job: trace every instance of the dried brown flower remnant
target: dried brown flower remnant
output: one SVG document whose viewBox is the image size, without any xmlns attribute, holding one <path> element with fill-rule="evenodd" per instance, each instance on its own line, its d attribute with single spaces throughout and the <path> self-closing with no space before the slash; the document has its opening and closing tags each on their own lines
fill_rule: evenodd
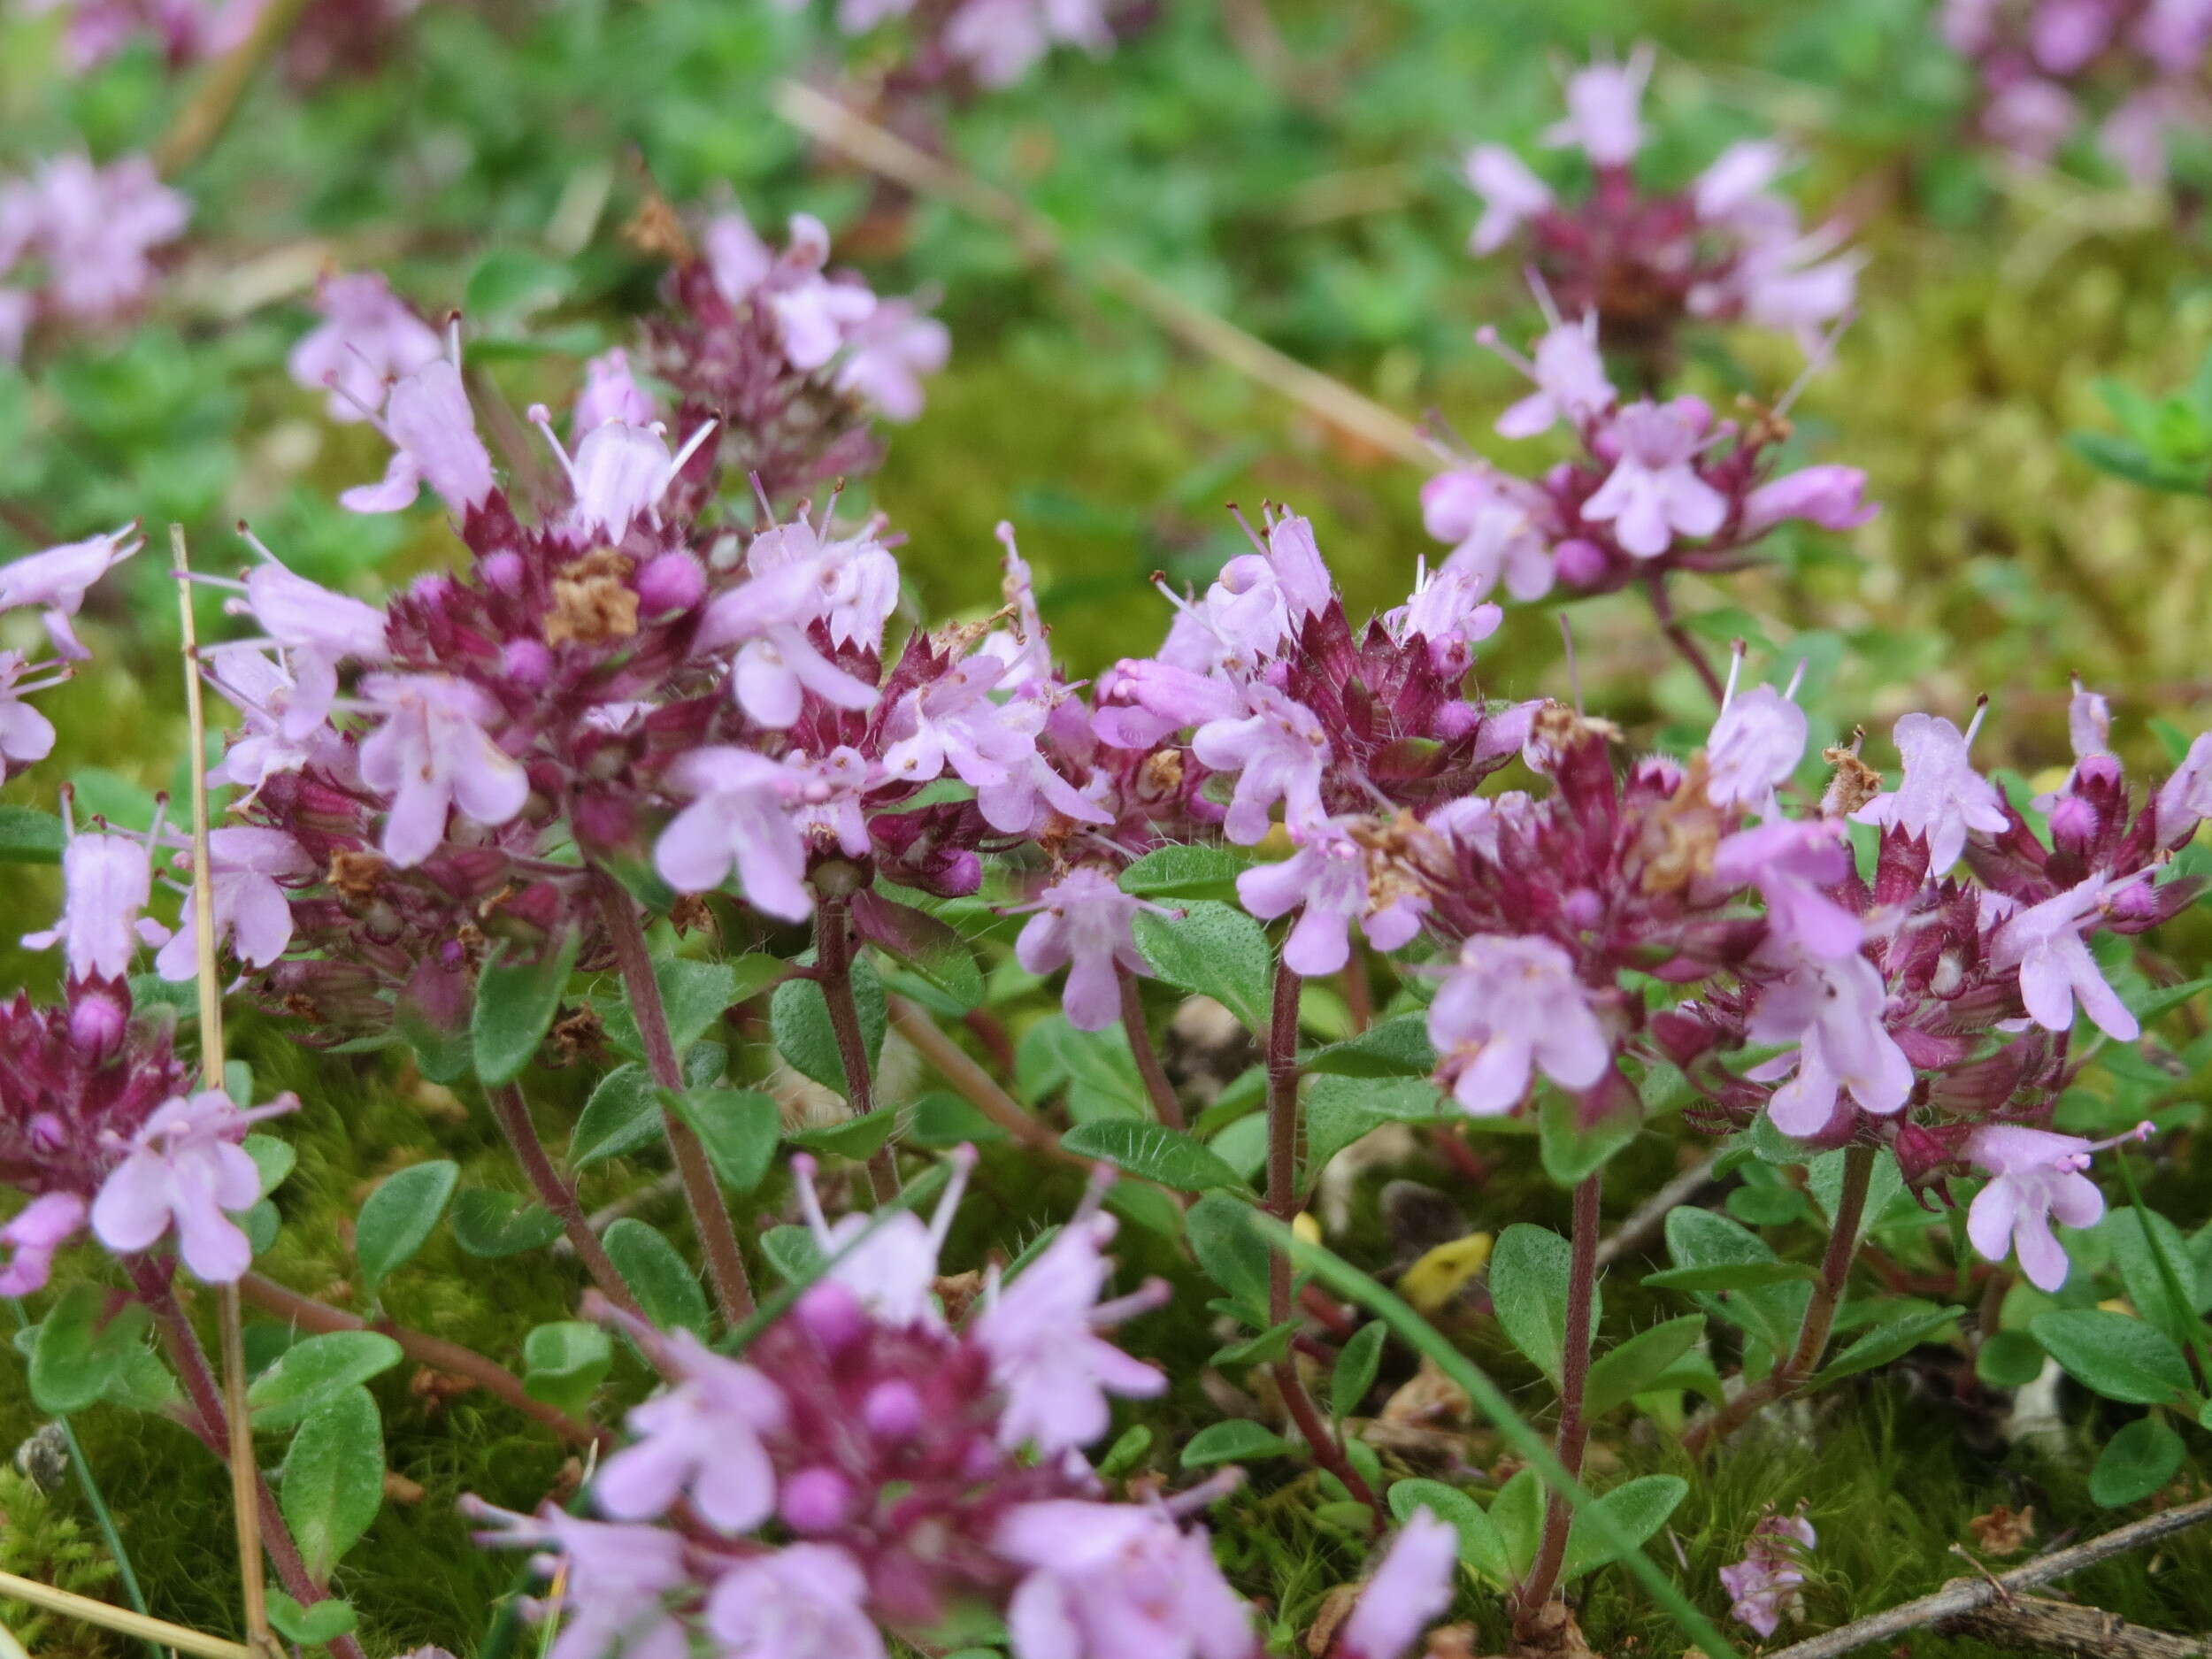
<svg viewBox="0 0 2212 1659">
<path fill-rule="evenodd" d="M 2029 1504 L 2017 1511 L 2001 1502 L 1984 1514 L 1972 1517 L 1967 1525 L 1978 1547 L 1986 1553 L 2001 1557 L 2016 1555 L 2035 1538 L 2034 1507 Z"/>
</svg>

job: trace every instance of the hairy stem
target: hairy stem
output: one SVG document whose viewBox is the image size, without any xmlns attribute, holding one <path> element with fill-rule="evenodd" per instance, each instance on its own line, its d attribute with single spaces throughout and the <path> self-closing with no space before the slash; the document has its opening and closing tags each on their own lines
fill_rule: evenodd
<svg viewBox="0 0 2212 1659">
<path fill-rule="evenodd" d="M 674 1110 L 663 1107 L 664 1127 L 723 1318 L 734 1326 L 753 1313 L 755 1303 L 731 1217 L 707 1154 L 695 1132 Z M 681 1093 L 684 1081 L 642 927 L 629 895 L 611 877 L 600 871 L 592 877 L 627 997 L 645 1050 L 649 1072 L 660 1087 Z"/>
<path fill-rule="evenodd" d="M 368 1330 L 391 1338 L 411 1360 L 436 1370 L 464 1377 L 567 1440 L 582 1447 L 597 1441 L 611 1449 L 614 1438 L 605 1431 L 587 1425 L 527 1394 L 521 1379 L 484 1355 L 458 1343 L 384 1320 L 366 1320 L 301 1294 L 260 1274 L 249 1271 L 239 1283 L 243 1299 L 303 1330 L 319 1334 Z"/>
<path fill-rule="evenodd" d="M 510 1083 L 486 1091 L 492 1113 L 538 1198 L 560 1220 L 565 1237 L 596 1286 L 617 1306 L 641 1317 L 644 1316 L 580 1206 L 574 1187 L 560 1174 L 539 1137 L 518 1086 Z"/>
<path fill-rule="evenodd" d="M 1187 1125 L 1180 1101 L 1150 1039 L 1137 978 L 1129 970 L 1116 964 L 1116 971 L 1119 985 L 1122 1023 L 1130 1048 L 1159 1123 L 1181 1133 Z"/>
<path fill-rule="evenodd" d="M 1300 1210 L 1295 1169 L 1300 1130 L 1296 1054 L 1301 976 L 1279 962 L 1276 970 L 1266 1056 L 1269 1132 L 1265 1203 L 1269 1212 L 1287 1225 Z M 1373 1492 L 1352 1464 L 1311 1400 L 1292 1353 L 1273 1363 L 1271 1371 L 1287 1413 L 1309 1445 L 1317 1463 L 1340 1481 L 1355 1500 L 1369 1509 L 1379 1529 L 1383 1511 Z M 1281 1325 L 1293 1317 L 1293 1272 L 1287 1254 L 1279 1249 L 1270 1255 L 1269 1314 L 1270 1328 Z"/>
<path fill-rule="evenodd" d="M 1824 1256 L 1819 1279 L 1814 1283 L 1797 1338 L 1791 1350 L 1764 1379 L 1745 1387 L 1720 1410 L 1692 1428 L 1684 1437 L 1683 1447 L 1694 1456 L 1719 1443 L 1767 1405 L 1793 1394 L 1814 1373 L 1824 1354 L 1854 1258 L 1876 1155 L 1876 1148 L 1855 1144 L 1847 1150 L 1844 1174 L 1834 1223 Z"/>
<path fill-rule="evenodd" d="M 847 1103 L 855 1117 L 866 1116 L 874 1110 L 872 1082 L 864 1038 L 851 980 L 853 956 L 847 902 L 841 898 L 823 896 L 817 908 L 816 977 L 824 998 L 847 1085 Z M 887 1141 L 869 1156 L 867 1169 L 875 1202 L 880 1204 L 895 1196 L 902 1187 L 895 1157 Z"/>
<path fill-rule="evenodd" d="M 142 1256 L 129 1263 L 129 1271 L 138 1294 L 152 1311 L 172 1362 L 190 1400 L 194 1432 L 216 1455 L 227 1461 L 229 1430 L 219 1384 L 208 1356 L 173 1290 L 171 1265 Z M 288 1594 L 304 1608 L 328 1599 L 326 1590 L 311 1577 L 272 1491 L 256 1472 L 260 1540 Z M 365 1659 L 361 1647 L 352 1636 L 343 1636 L 329 1644 L 335 1659 Z"/>
<path fill-rule="evenodd" d="M 1663 573 L 1654 573 L 1646 579 L 1644 586 L 1655 618 L 1670 644 L 1694 670 L 1717 704 L 1724 703 L 1726 690 L 1718 674 L 1677 616 Z"/>
<path fill-rule="evenodd" d="M 1578 1479 L 1589 1434 L 1583 1405 L 1592 1358 L 1594 1305 L 1601 1224 L 1601 1175 L 1594 1171 L 1575 1188 L 1571 1235 L 1571 1256 L 1560 1394 L 1561 1413 L 1555 1436 L 1555 1452 L 1569 1476 Z M 1514 1598 L 1516 1624 L 1524 1636 L 1532 1633 L 1536 1617 L 1557 1591 L 1573 1508 L 1556 1489 L 1548 1494 L 1539 1554 Z"/>
</svg>

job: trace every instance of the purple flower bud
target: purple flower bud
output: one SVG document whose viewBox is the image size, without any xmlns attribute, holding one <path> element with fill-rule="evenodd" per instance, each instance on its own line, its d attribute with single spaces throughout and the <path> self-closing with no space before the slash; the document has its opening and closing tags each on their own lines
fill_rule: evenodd
<svg viewBox="0 0 2212 1659">
<path fill-rule="evenodd" d="M 870 1326 L 867 1316 L 855 1293 L 833 1279 L 823 1279 L 811 1287 L 798 1300 L 794 1311 L 798 1322 L 826 1352 L 833 1356 L 863 1337 Z"/>
<path fill-rule="evenodd" d="M 1563 541 L 1553 549 L 1553 568 L 1557 579 L 1571 587 L 1581 588 L 1595 586 L 1606 575 L 1608 562 L 1603 549 L 1586 538 L 1574 537 Z"/>
<path fill-rule="evenodd" d="M 921 1396 L 912 1384 L 895 1379 L 879 1384 L 869 1393 L 863 1408 L 863 1423 L 872 1433 L 891 1440 L 910 1438 L 918 1431 L 924 1422 L 924 1407 Z"/>
<path fill-rule="evenodd" d="M 68 1022 L 71 1039 L 93 1058 L 104 1058 L 119 1045 L 128 1026 L 129 1007 L 127 1001 L 116 995 L 109 986 L 96 984 L 79 987 L 70 1002 Z"/>
<path fill-rule="evenodd" d="M 659 555 L 646 564 L 637 575 L 636 585 L 641 608 L 647 616 L 659 616 L 692 608 L 702 601 L 706 592 L 705 570 L 693 556 L 681 550 Z"/>
<path fill-rule="evenodd" d="M 502 664 L 503 675 L 518 685 L 534 689 L 543 687 L 552 677 L 553 659 L 550 649 L 538 640 L 524 638 L 510 641 L 503 649 Z"/>
<path fill-rule="evenodd" d="M 478 562 L 477 570 L 480 579 L 491 591 L 511 595 L 520 591 L 526 572 L 526 565 L 521 555 L 510 549 L 500 549 L 486 555 Z"/>
<path fill-rule="evenodd" d="M 1875 518 L 1879 507 L 1863 500 L 1867 478 L 1861 469 L 1838 465 L 1821 465 L 1799 469 L 1758 487 L 1746 498 L 1742 516 L 1743 534 L 1753 538 L 1786 519 L 1800 518 L 1834 532 L 1854 528 Z"/>
<path fill-rule="evenodd" d="M 850 1510 L 853 1496 L 850 1483 L 834 1469 L 818 1467 L 801 1471 L 783 1480 L 780 1500 L 780 1515 L 794 1530 L 802 1533 L 828 1533 L 841 1525 Z"/>
</svg>

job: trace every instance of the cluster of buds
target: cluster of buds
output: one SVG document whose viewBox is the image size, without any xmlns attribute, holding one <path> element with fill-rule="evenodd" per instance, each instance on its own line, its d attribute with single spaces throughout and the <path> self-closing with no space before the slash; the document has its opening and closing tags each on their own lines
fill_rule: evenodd
<svg viewBox="0 0 2212 1659">
<path fill-rule="evenodd" d="M 247 42 L 272 0 L 28 0 L 27 12 L 65 12 L 64 43 L 70 66 L 80 73 L 96 68 L 140 39 L 151 39 L 172 71 L 225 55 Z M 286 66 L 297 81 L 312 82 L 336 70 L 357 73 L 370 62 L 385 33 L 415 10 L 420 0 L 311 0 L 288 27 L 285 42 Z"/>
<path fill-rule="evenodd" d="M 1974 65 L 1981 100 L 1978 125 L 1986 139 L 2024 161 L 2046 164 L 2081 126 L 2087 110 L 2100 111 L 2095 136 L 2099 150 L 2131 181 L 2147 188 L 2168 177 L 2170 144 L 2177 134 L 2200 131 L 2211 110 L 2202 80 L 2212 45 L 2212 6 L 2202 0 L 1945 0 L 1940 23 L 1946 42 Z"/>
<path fill-rule="evenodd" d="M 1156 1396 L 1166 1379 L 1101 1333 L 1166 1300 L 1160 1283 L 1102 1302 L 1114 1268 L 1102 1251 L 1115 1232 L 1095 1185 L 1075 1216 L 1003 1282 L 995 1266 L 968 1317 L 949 1325 L 933 1290 L 941 1250 L 972 1154 L 963 1148 L 931 1225 L 906 1211 L 826 1223 L 813 1194 L 811 1163 L 795 1159 L 808 1220 L 831 1269 L 736 1359 L 711 1351 L 686 1333 L 660 1333 L 595 1301 L 591 1310 L 626 1333 L 662 1374 L 666 1388 L 630 1413 L 631 1440 L 604 1463 L 590 1490 L 600 1520 L 547 1509 L 534 1518 L 471 1502 L 488 1543 L 541 1548 L 543 1571 L 565 1573 L 565 1624 L 551 1650 L 557 1659 L 682 1653 L 702 1640 L 725 1654 L 881 1656 L 887 1633 L 921 1639 L 956 1613 L 985 1608 L 1002 1617 L 1016 1659 L 1112 1659 L 1140 1653 L 1175 1659 L 1257 1659 L 1251 1610 L 1224 1579 L 1196 1515 L 1238 1483 L 1233 1470 L 1179 1494 L 1117 1500 L 1080 1455 L 1110 1427 L 1109 1398 Z M 1424 1511 L 1400 1535 L 1347 1626 L 1345 1653 L 1359 1659 L 1395 1659 L 1450 1601 L 1457 1534 Z"/>
<path fill-rule="evenodd" d="M 1497 143 L 1477 146 L 1465 158 L 1465 176 L 1485 204 L 1470 246 L 1484 257 L 1514 243 L 1570 315 L 1593 315 L 1622 349 L 1651 364 L 1671 362 L 1677 332 L 1688 319 L 1745 323 L 1792 333 L 1809 344 L 1851 308 L 1858 260 L 1841 250 L 1845 231 L 1833 222 L 1807 233 L 1793 205 L 1769 188 L 1792 164 L 1787 150 L 1770 140 L 1747 140 L 1730 147 L 1683 192 L 1656 191 L 1640 184 L 1632 166 L 1646 137 L 1640 105 L 1654 53 L 1645 45 L 1620 63 L 1595 62 L 1567 78 L 1567 117 L 1545 133 L 1546 145 L 1580 150 L 1593 176 L 1581 200 L 1565 201 L 1512 150 Z"/>
<path fill-rule="evenodd" d="M 1854 528 L 1873 516 L 1859 469 L 1819 464 L 1777 474 L 1775 452 L 1790 434 L 1787 414 L 1797 388 L 1744 422 L 1717 419 L 1711 406 L 1694 395 L 1623 402 L 1606 371 L 1595 312 L 1562 318 L 1546 299 L 1549 325 L 1526 359 L 1500 345 L 1487 327 L 1477 335 L 1527 373 L 1536 388 L 1502 414 L 1495 430 L 1510 439 L 1540 436 L 1563 420 L 1572 429 L 1581 452 L 1532 481 L 1470 457 L 1428 480 L 1421 495 L 1429 533 L 1452 547 L 1442 568 L 1463 575 L 1480 595 L 1499 585 L 1518 601 L 1539 599 L 1559 586 L 1578 595 L 1614 591 L 1635 582 L 1659 584 L 1672 572 L 1724 572 L 1755 562 L 1756 544 L 1786 520 L 1801 520 L 1830 531 Z"/>
<path fill-rule="evenodd" d="M 34 329 L 72 332 L 109 325 L 130 316 L 143 305 L 157 282 L 158 250 L 180 237 L 191 216 L 189 199 L 161 183 L 150 160 L 133 155 L 101 167 L 80 154 L 49 157 L 27 177 L 0 179 L 0 365 L 15 362 Z"/>
<path fill-rule="evenodd" d="M 294 370 L 390 438 L 395 452 L 384 477 L 342 497 L 359 512 L 400 511 L 427 484 L 449 511 L 470 561 L 374 607 L 304 581 L 254 541 L 260 562 L 227 586 L 260 634 L 210 653 L 210 679 L 243 718 L 213 779 L 246 791 L 232 810 L 244 821 L 214 846 L 217 876 L 260 902 L 280 887 L 291 929 L 226 930 L 268 1002 L 312 1018 L 328 1038 L 379 1028 L 402 1011 L 446 1029 L 465 1016 L 475 964 L 492 939 L 534 952 L 574 932 L 595 960 L 593 872 L 658 876 L 685 895 L 735 884 L 764 916 L 791 922 L 810 915 L 818 866 L 838 863 L 848 891 L 883 869 L 902 883 L 943 894 L 971 893 L 981 880 L 980 850 L 1038 833 L 1052 818 L 1103 818 L 1047 760 L 1039 740 L 1063 691 L 1045 665 L 1033 604 L 1010 630 L 913 634 L 894 656 L 884 639 L 901 582 L 878 521 L 841 533 L 833 511 L 741 530 L 715 518 L 718 416 L 700 418 L 672 450 L 652 398 L 618 352 L 592 363 L 565 443 L 542 407 L 529 411 L 554 452 L 565 496 L 524 515 L 501 486 L 473 422 L 457 331 L 442 341 L 373 278 L 343 278 L 324 285 L 325 324 L 295 352 Z M 873 300 L 864 288 L 781 266 L 754 295 L 760 317 L 831 365 Z M 933 805 L 914 798 L 949 773 L 973 793 Z"/>
<path fill-rule="evenodd" d="M 644 362 L 674 390 L 679 422 L 688 427 L 710 418 L 718 420 L 718 461 L 731 478 L 752 478 L 766 500 L 783 504 L 818 484 L 872 470 L 880 449 L 867 423 L 871 411 L 899 422 L 913 419 L 923 409 L 922 379 L 942 368 L 950 350 L 948 331 L 914 300 L 879 298 L 856 273 L 829 269 L 830 237 L 820 221 L 804 213 L 791 218 L 787 247 L 776 251 L 734 208 L 712 218 L 694 242 L 663 208 L 657 207 L 638 227 L 641 241 L 672 258 L 665 286 L 668 310 L 647 320 Z"/>
<path fill-rule="evenodd" d="M 895 19 L 902 23 L 911 43 L 895 78 L 911 86 L 1005 87 L 1019 80 L 1056 45 L 1074 45 L 1095 56 L 1112 50 L 1115 34 L 1108 0 L 835 0 L 835 20 L 842 33 L 859 35 Z M 777 0 L 786 11 L 803 10 L 809 0 Z"/>
</svg>

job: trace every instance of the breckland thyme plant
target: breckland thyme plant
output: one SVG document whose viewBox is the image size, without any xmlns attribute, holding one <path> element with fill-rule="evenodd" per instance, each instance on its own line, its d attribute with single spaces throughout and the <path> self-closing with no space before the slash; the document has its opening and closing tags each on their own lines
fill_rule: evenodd
<svg viewBox="0 0 2212 1659">
<path fill-rule="evenodd" d="M 409 275 L 319 262 L 295 278 L 311 319 L 260 351 L 300 412 L 283 441 L 374 462 L 178 558 L 195 741 L 204 686 L 224 728 L 183 757 L 181 820 L 76 764 L 74 678 L 101 672 L 141 525 L 45 545 L 0 567 L 0 767 L 28 802 L 0 809 L 0 854 L 58 864 L 59 906 L 21 932 L 54 990 L 0 1004 L 0 1277 L 41 1410 L 165 1417 L 230 1465 L 277 1634 L 351 1659 L 394 1647 L 353 1605 L 397 1503 L 437 1504 L 397 1464 L 496 1419 L 530 1440 L 444 1469 L 482 1564 L 518 1550 L 514 1584 L 412 1658 L 692 1659 L 1259 1659 L 1627 1653 L 1642 1595 L 1672 1652 L 1848 1619 L 1838 1562 L 1870 1521 L 1806 1474 L 1879 1374 L 1958 1415 L 2014 1390 L 2020 1440 L 2096 1437 L 2087 1505 L 2167 1501 L 2162 1535 L 2212 1512 L 2176 1484 L 2211 1408 L 2212 1253 L 2144 1202 L 2137 1168 L 2194 1133 L 2200 827 L 2212 813 L 2212 735 L 2115 716 L 2090 680 L 1956 698 L 1875 638 L 1758 624 L 1809 557 L 1843 565 L 1878 510 L 1847 421 L 1801 435 L 1793 413 L 1847 352 L 1862 258 L 1774 190 L 1797 150 L 1753 136 L 1646 178 L 1650 47 L 1571 71 L 1546 148 L 1580 152 L 1579 182 L 1548 180 L 1494 142 L 1471 152 L 1478 254 L 1521 254 L 1541 332 L 1475 338 L 1532 384 L 1483 425 L 1561 457 L 1529 476 L 1431 424 L 1442 468 L 1419 492 L 1430 547 L 1273 498 L 1221 516 L 1225 554 L 1152 576 L 1157 649 L 1107 660 L 1066 569 L 1064 503 L 1009 486 L 983 548 L 909 540 L 886 425 L 918 422 L 953 358 L 951 327 L 832 257 L 868 250 L 803 211 L 772 242 L 729 199 L 694 214 L 611 169 L 564 184 L 556 226 L 586 247 L 618 188 L 637 197 L 594 305 L 635 313 L 614 338 L 508 273 L 447 311 Z M 186 207 L 147 165 L 61 158 L 0 196 L 0 358 L 167 304 L 153 277 Z M 897 42 L 879 90 L 977 96 L 1155 19 L 1089 0 L 843 4 L 835 27 Z M 58 26 L 74 64 L 156 50 L 168 69 L 319 41 L 401 37 L 409 7 L 74 4 Z M 377 1167 L 323 1238 L 308 1206 L 352 1179 L 319 1145 L 342 1083 L 439 1118 L 443 1155 Z M 1543 601 L 1591 601 L 1582 637 L 1709 703 L 1586 699 L 1571 627 L 1560 696 L 1533 695 Z M 2193 40 L 2190 20 L 2045 9 L 2028 24 L 2043 63 Z M 1804 374 L 1776 396 L 1721 400 L 1712 344 L 1728 328 L 1778 331 Z M 554 1298 L 481 1352 L 415 1287 L 453 1288 L 460 1260 L 494 1299 Z M 1990 751 L 2040 709 L 2063 712 L 2072 764 L 2026 780 Z M 924 557 L 989 551 L 995 600 L 934 617 Z M 1279 386 L 1303 371 L 1182 311 L 1182 330 Z M 401 580 L 333 570 L 326 543 L 403 537 Z M 1288 76 L 1264 8 L 1235 19 L 1244 56 Z M 1348 603 L 1353 557 L 1394 572 L 1386 607 Z M 2009 1505 L 1971 1523 L 1993 1555 L 2032 1529 Z M 225 1010 L 254 1032 L 263 1079 L 224 1045 Z M 947 190 L 1005 212 L 946 157 Z"/>
</svg>

